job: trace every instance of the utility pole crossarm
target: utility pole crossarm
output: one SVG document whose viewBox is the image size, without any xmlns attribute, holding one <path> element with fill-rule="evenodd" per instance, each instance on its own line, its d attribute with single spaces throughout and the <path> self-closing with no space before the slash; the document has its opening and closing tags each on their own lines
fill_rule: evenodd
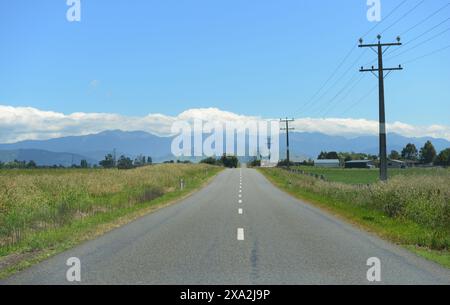
<svg viewBox="0 0 450 305">
<path fill-rule="evenodd" d="M 403 44 L 399 42 L 397 43 L 381 43 L 377 44 L 379 43 L 373 44 L 361 44 L 357 47 L 363 48 L 368 47 L 378 47 L 380 45 L 383 47 L 397 46 L 401 46 Z"/>
<path fill-rule="evenodd" d="M 378 72 L 379 70 L 379 68 L 364 69 L 363 67 L 358 71 L 363 72 Z M 400 66 L 396 68 L 383 68 L 383 71 L 398 71 L 403 70 L 403 67 Z"/>
</svg>

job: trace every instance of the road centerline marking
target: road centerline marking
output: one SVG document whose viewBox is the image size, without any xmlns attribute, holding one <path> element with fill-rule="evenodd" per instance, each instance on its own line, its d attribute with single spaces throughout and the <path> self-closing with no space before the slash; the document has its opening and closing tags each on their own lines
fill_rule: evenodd
<svg viewBox="0 0 450 305">
<path fill-rule="evenodd" d="M 238 214 L 242 215 L 243 213 L 243 209 L 241 208 L 238 209 Z"/>
<path fill-rule="evenodd" d="M 237 240 L 242 241 L 244 240 L 244 229 L 242 228 L 238 228 L 237 231 Z"/>
</svg>

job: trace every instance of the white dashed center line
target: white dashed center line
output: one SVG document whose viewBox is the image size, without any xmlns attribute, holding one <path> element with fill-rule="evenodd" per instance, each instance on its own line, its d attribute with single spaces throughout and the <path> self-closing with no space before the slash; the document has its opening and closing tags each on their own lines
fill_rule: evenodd
<svg viewBox="0 0 450 305">
<path fill-rule="evenodd" d="M 242 241 L 244 240 L 244 229 L 242 228 L 238 228 L 237 231 L 237 240 Z"/>
<path fill-rule="evenodd" d="M 243 209 L 241 208 L 238 209 L 238 214 L 242 215 L 243 213 Z"/>
<path fill-rule="evenodd" d="M 242 200 L 239 200 L 239 203 L 242 203 Z"/>
</svg>

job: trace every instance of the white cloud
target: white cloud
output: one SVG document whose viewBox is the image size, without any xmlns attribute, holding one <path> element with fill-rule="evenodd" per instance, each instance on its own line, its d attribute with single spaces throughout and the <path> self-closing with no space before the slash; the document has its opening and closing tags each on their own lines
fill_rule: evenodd
<svg viewBox="0 0 450 305">
<path fill-rule="evenodd" d="M 169 116 L 161 114 L 151 114 L 142 117 L 103 113 L 77 113 L 67 114 L 49 111 L 44 111 L 29 107 L 0 106 L 0 143 L 9 143 L 31 139 L 46 139 L 72 135 L 83 135 L 117 129 L 128 131 L 142 130 L 161 136 L 169 136 L 172 123 L 178 120 L 191 120 L 195 118 L 212 121 L 242 121 L 260 119 L 259 117 L 246 116 L 213 108 L 195 109 L 190 109 L 176 116 Z M 363 135 L 376 135 L 378 131 L 378 122 L 364 119 L 324 119 L 302 118 L 295 121 L 293 125 L 297 132 L 319 132 L 331 135 L 339 135 L 349 137 Z M 450 127 L 441 125 L 421 126 L 416 126 L 399 122 L 388 124 L 388 131 L 411 137 L 417 137 L 428 136 L 450 140 Z"/>
</svg>

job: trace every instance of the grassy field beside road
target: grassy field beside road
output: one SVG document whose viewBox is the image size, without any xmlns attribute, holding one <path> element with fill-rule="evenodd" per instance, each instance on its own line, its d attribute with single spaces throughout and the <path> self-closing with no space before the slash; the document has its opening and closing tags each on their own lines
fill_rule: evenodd
<svg viewBox="0 0 450 305">
<path fill-rule="evenodd" d="M 54 169 L 0 170 L 0 278 L 47 256 L 67 249 L 82 241 L 96 236 L 116 226 L 127 222 L 154 209 L 181 198 L 198 188 L 220 171 L 220 167 L 201 165 L 169 164 L 143 167 L 130 170 L 104 169 Z M 184 188 L 180 189 L 180 179 L 184 179 Z"/>
<path fill-rule="evenodd" d="M 316 174 L 324 175 L 327 179 L 342 182 L 325 181 L 301 174 L 289 172 L 283 169 L 276 168 L 272 169 L 261 169 L 262 173 L 277 186 L 295 196 L 308 201 L 330 212 L 398 244 L 403 245 L 421 255 L 444 265 L 450 268 L 450 170 L 441 169 L 431 170 L 423 170 L 399 171 L 386 183 L 372 181 L 370 185 L 353 185 L 348 182 L 365 184 L 370 183 L 371 178 L 365 178 L 358 180 L 358 178 L 368 173 L 372 174 L 372 170 L 317 169 Z"/>
</svg>

